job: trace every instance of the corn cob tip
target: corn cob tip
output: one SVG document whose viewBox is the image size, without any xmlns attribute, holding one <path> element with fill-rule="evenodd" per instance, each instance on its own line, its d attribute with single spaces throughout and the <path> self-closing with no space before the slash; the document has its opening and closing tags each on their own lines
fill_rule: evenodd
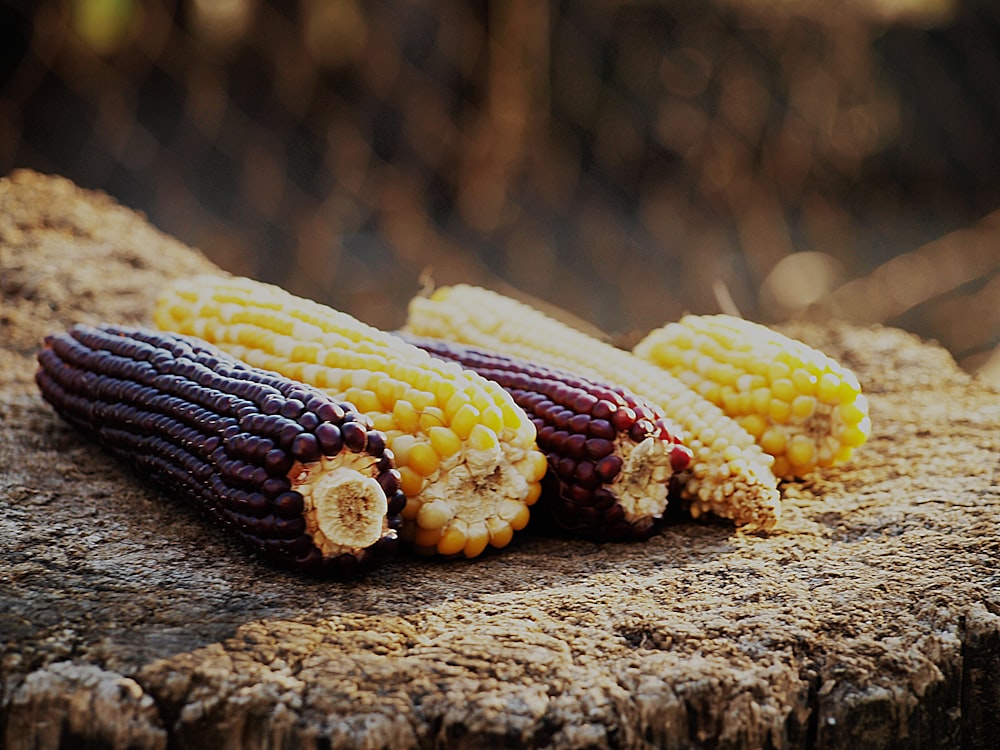
<svg viewBox="0 0 1000 750">
<path fill-rule="evenodd" d="M 773 471 L 778 477 L 791 478 L 803 475 L 820 466 L 830 466 L 848 461 L 872 431 L 867 401 L 854 374 L 827 355 L 760 324 L 727 315 L 687 316 L 648 333 L 634 348 L 634 354 L 668 371 L 740 423 L 774 459 Z"/>
</svg>

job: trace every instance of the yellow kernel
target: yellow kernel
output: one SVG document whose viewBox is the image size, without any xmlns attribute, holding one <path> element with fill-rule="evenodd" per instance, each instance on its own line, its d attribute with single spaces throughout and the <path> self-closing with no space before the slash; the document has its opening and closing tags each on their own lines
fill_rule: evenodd
<svg viewBox="0 0 1000 750">
<path fill-rule="evenodd" d="M 437 403 L 446 405 L 449 401 L 458 391 L 458 387 L 454 380 L 447 378 L 442 378 L 432 385 L 433 390 L 437 398 Z"/>
<path fill-rule="evenodd" d="M 840 442 L 845 445 L 855 448 L 859 447 L 866 442 L 870 428 L 870 421 L 866 418 L 858 424 L 845 427 L 840 434 Z"/>
<path fill-rule="evenodd" d="M 525 479 L 529 482 L 538 482 L 544 477 L 548 470 L 548 463 L 545 454 L 537 450 L 532 450 L 527 457 Z"/>
<path fill-rule="evenodd" d="M 364 413 L 375 412 L 380 412 L 383 410 L 382 403 L 373 392 L 356 387 L 351 387 L 344 392 L 343 399 L 353 404 L 360 411 Z"/>
<path fill-rule="evenodd" d="M 859 396 L 850 402 L 843 403 L 838 407 L 841 419 L 845 424 L 852 425 L 861 422 L 867 415 L 867 401 L 863 396 Z"/>
<path fill-rule="evenodd" d="M 500 406 L 503 417 L 504 426 L 518 431 L 525 421 L 528 421 L 524 412 L 514 402 L 506 401 Z"/>
<path fill-rule="evenodd" d="M 789 402 L 793 400 L 797 394 L 796 390 L 792 381 L 787 378 L 781 378 L 771 382 L 771 392 L 773 396 L 784 401 Z"/>
<path fill-rule="evenodd" d="M 528 492 L 523 501 L 525 506 L 531 506 L 540 498 L 542 491 L 542 486 L 540 482 L 534 482 L 529 484 Z M 520 527 L 514 526 L 516 531 Z"/>
<path fill-rule="evenodd" d="M 471 403 L 481 412 L 493 406 L 493 401 L 489 394 L 477 388 L 471 396 Z"/>
<path fill-rule="evenodd" d="M 791 407 L 792 416 L 799 420 L 806 420 L 814 415 L 816 404 L 814 396 L 804 395 L 798 395 L 792 400 Z"/>
<path fill-rule="evenodd" d="M 770 390 L 765 387 L 754 388 L 751 394 L 751 399 L 754 412 L 763 415 L 768 415 L 772 399 Z"/>
<path fill-rule="evenodd" d="M 798 393 L 805 395 L 815 395 L 817 384 L 817 377 L 806 369 L 801 367 L 794 370 L 791 374 L 791 379 Z"/>
<path fill-rule="evenodd" d="M 467 405 L 471 405 L 471 400 L 467 394 L 461 391 L 457 391 L 446 401 L 444 408 L 445 414 L 450 420 L 458 410 Z"/>
<path fill-rule="evenodd" d="M 478 451 L 489 451 L 498 450 L 500 445 L 498 437 L 496 433 L 481 424 L 476 423 L 473 427 L 468 437 L 469 447 Z"/>
<path fill-rule="evenodd" d="M 500 408 L 494 404 L 492 404 L 481 410 L 480 419 L 483 425 L 498 434 L 502 432 L 504 422 L 502 412 Z"/>
<path fill-rule="evenodd" d="M 407 497 L 417 496 L 422 490 L 426 479 L 408 466 L 397 464 L 398 470 L 400 474 L 400 488 Z"/>
<path fill-rule="evenodd" d="M 375 392 L 385 409 L 391 410 L 396 401 L 400 396 L 400 392 L 404 386 L 398 381 L 390 377 L 382 377 L 376 383 L 374 387 Z"/>
<path fill-rule="evenodd" d="M 453 455 L 459 451 L 461 447 L 461 440 L 457 434 L 450 428 L 441 426 L 433 426 L 427 429 L 427 433 L 431 444 L 439 456 L 446 457 Z"/>
<path fill-rule="evenodd" d="M 404 399 L 399 399 L 393 407 L 392 412 L 397 424 L 397 428 L 404 432 L 415 433 L 419 428 L 419 414 L 411 403 Z"/>
<path fill-rule="evenodd" d="M 792 476 L 792 470 L 789 461 L 783 456 L 776 456 L 772 468 L 773 474 L 777 477 L 787 477 Z"/>
<path fill-rule="evenodd" d="M 478 556 L 484 551 L 490 540 L 489 532 L 484 522 L 478 522 L 469 525 L 467 536 L 467 541 L 463 551 L 465 556 L 470 558 Z"/>
<path fill-rule="evenodd" d="M 767 428 L 767 422 L 763 416 L 759 414 L 750 414 L 737 419 L 740 425 L 755 438 L 759 438 Z"/>
<path fill-rule="evenodd" d="M 480 412 L 471 403 L 466 403 L 458 409 L 453 414 L 450 421 L 450 427 L 460 438 L 464 440 L 468 438 L 475 427 L 479 426 Z"/>
<path fill-rule="evenodd" d="M 724 386 L 720 391 L 720 406 L 728 415 L 732 416 L 741 413 L 739 410 L 739 394 L 730 386 Z"/>
<path fill-rule="evenodd" d="M 779 455 L 785 450 L 786 444 L 786 435 L 783 429 L 779 427 L 771 427 L 763 433 L 759 439 L 759 446 L 766 452 L 772 455 Z"/>
<path fill-rule="evenodd" d="M 419 422 L 420 431 L 427 432 L 434 427 L 439 426 L 443 426 L 445 422 L 444 414 L 443 410 L 435 406 L 428 406 L 420 413 Z"/>
<path fill-rule="evenodd" d="M 789 462 L 794 468 L 801 469 L 810 469 L 815 465 L 816 455 L 816 447 L 814 442 L 808 437 L 804 435 L 795 435 L 788 442 L 786 449 L 785 454 Z"/>
<path fill-rule="evenodd" d="M 785 379 L 791 377 L 791 369 L 787 363 L 780 361 L 774 361 L 770 363 L 768 370 L 768 378 L 773 382 L 780 379 Z"/>
<path fill-rule="evenodd" d="M 777 399 L 772 399 L 769 405 L 768 414 L 771 420 L 780 424 L 786 423 L 789 419 L 791 415 L 791 406 L 788 401 Z"/>
<path fill-rule="evenodd" d="M 417 438 L 410 434 L 403 434 L 401 433 L 393 437 L 390 441 L 389 445 L 394 455 L 397 464 L 404 465 L 408 463 L 407 456 L 411 447 L 417 443 Z"/>
<path fill-rule="evenodd" d="M 431 529 L 425 528 L 418 525 L 414 530 L 412 539 L 414 546 L 433 549 L 441 538 L 442 530 L 440 527 Z"/>
<path fill-rule="evenodd" d="M 406 395 L 408 400 L 416 411 L 422 412 L 436 403 L 436 399 L 434 394 L 417 389 L 408 389 Z"/>
<path fill-rule="evenodd" d="M 832 459 L 832 463 L 843 463 L 848 461 L 852 456 L 854 451 L 854 447 L 847 445 L 843 445 L 837 450 Z"/>
<path fill-rule="evenodd" d="M 381 412 L 374 413 L 369 413 L 369 415 L 372 419 L 374 429 L 384 432 L 388 432 L 394 430 L 396 425 L 396 421 L 391 413 Z"/>
<path fill-rule="evenodd" d="M 434 448 L 430 443 L 422 442 L 418 442 L 409 449 L 407 459 L 407 465 L 421 475 L 425 477 L 430 477 L 439 469 L 440 463 L 440 457 Z"/>
<path fill-rule="evenodd" d="M 836 404 L 840 402 L 840 382 L 836 375 L 827 371 L 819 379 L 817 385 L 817 397 L 823 402 L 829 404 Z"/>
<path fill-rule="evenodd" d="M 423 504 L 421 501 L 412 496 L 408 496 L 404 508 L 401 513 L 403 520 L 412 521 L 416 519 L 419 511 Z"/>
<path fill-rule="evenodd" d="M 489 544 L 495 548 L 501 548 L 509 544 L 513 537 L 513 530 L 509 523 L 499 518 L 494 517 L 487 520 L 486 524 L 489 535 Z"/>
<path fill-rule="evenodd" d="M 464 531 L 454 525 L 450 525 L 444 532 L 437 543 L 437 551 L 443 555 L 455 555 L 463 551 L 467 541 Z"/>
<path fill-rule="evenodd" d="M 417 523 L 419 527 L 427 529 L 440 529 L 450 522 L 454 515 L 454 509 L 450 504 L 443 500 L 434 500 L 423 505 L 420 509 L 417 516 Z"/>
<path fill-rule="evenodd" d="M 710 380 L 704 380 L 699 385 L 696 390 L 705 399 L 717 405 L 721 403 L 721 390 L 718 385 Z"/>
</svg>

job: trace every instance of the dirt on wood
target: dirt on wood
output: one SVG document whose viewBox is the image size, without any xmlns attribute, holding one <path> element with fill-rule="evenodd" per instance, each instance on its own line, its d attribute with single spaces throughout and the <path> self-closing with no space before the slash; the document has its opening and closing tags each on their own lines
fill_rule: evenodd
<svg viewBox="0 0 1000 750">
<path fill-rule="evenodd" d="M 360 582 L 345 584 L 297 576 L 262 564 L 183 504 L 155 489 L 61 422 L 39 396 L 32 379 L 38 340 L 75 322 L 144 322 L 164 280 L 214 268 L 203 256 L 151 228 L 141 216 L 59 178 L 18 171 L 0 182 L 0 740 L 5 748 L 487 748 L 988 748 L 1000 732 L 1000 395 L 962 373 L 944 349 L 895 329 L 799 324 L 785 329 L 853 368 L 870 397 L 874 434 L 852 463 L 783 484 L 784 521 L 772 534 L 744 534 L 723 522 L 676 520 L 645 543 L 599 545 L 525 530 L 509 548 L 469 561 L 434 561 L 405 554 Z"/>
</svg>

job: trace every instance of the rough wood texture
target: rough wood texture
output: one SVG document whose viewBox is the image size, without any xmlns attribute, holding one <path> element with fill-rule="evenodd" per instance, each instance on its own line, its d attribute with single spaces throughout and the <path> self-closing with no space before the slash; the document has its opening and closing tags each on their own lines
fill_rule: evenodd
<svg viewBox="0 0 1000 750">
<path fill-rule="evenodd" d="M 403 557 L 360 583 L 345 585 L 297 577 L 257 562 L 188 509 L 153 489 L 61 423 L 34 390 L 32 355 L 41 335 L 80 320 L 144 320 L 160 279 L 211 267 L 208 262 L 103 196 L 86 193 L 60 179 L 19 172 L 0 182 L 0 665 L 0 744 L 7 748 L 101 747 L 124 748 L 472 747 L 865 748 L 990 747 L 1000 733 L 1000 432 L 1000 396 L 967 378 L 942 349 L 892 329 L 801 325 L 791 331 L 854 367 L 871 397 L 875 434 L 852 465 L 784 486 L 785 521 L 772 535 L 742 535 L 723 523 L 676 522 L 647 543 L 605 546 L 523 533 L 508 550 L 469 562 L 439 562 Z"/>
</svg>

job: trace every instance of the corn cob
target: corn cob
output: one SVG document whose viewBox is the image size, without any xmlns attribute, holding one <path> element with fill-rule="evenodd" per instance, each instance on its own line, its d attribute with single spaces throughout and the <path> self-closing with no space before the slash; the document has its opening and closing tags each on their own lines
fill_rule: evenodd
<svg viewBox="0 0 1000 750">
<path fill-rule="evenodd" d="M 439 288 L 431 296 L 411 299 L 405 331 L 416 335 L 443 338 L 517 356 L 575 372 L 586 377 L 622 385 L 661 409 L 666 416 L 684 430 L 684 440 L 694 455 L 690 468 L 681 476 L 680 493 L 695 518 L 706 512 L 734 520 L 735 524 L 766 528 L 773 527 L 781 514 L 777 481 L 770 468 L 774 460 L 757 446 L 752 436 L 715 406 L 655 365 L 567 326 L 522 303 L 488 290 L 466 285 Z"/>
<path fill-rule="evenodd" d="M 529 521 L 530 507 L 539 497 L 547 460 L 535 444 L 536 432 L 533 423 L 500 386 L 454 364 L 440 361 L 397 337 L 364 324 L 349 315 L 250 279 L 203 277 L 176 282 L 161 296 L 153 316 L 159 327 L 205 338 L 250 364 L 314 385 L 359 407 L 387 437 L 407 499 L 400 536 L 420 552 L 476 557 L 489 545 L 500 549 Z"/>
<path fill-rule="evenodd" d="M 402 338 L 439 358 L 454 361 L 503 386 L 532 419 L 538 433 L 537 442 L 547 458 L 550 469 L 542 483 L 548 486 L 542 497 L 553 521 L 563 530 L 598 540 L 644 539 L 652 534 L 666 507 L 671 476 L 689 466 L 692 452 L 679 440 L 680 431 L 666 420 L 659 410 L 620 387 L 604 384 L 561 370 L 472 347 L 401 333 Z"/>
<path fill-rule="evenodd" d="M 780 477 L 801 476 L 819 466 L 829 466 L 849 460 L 855 449 L 864 444 L 871 430 L 867 401 L 854 374 L 823 353 L 764 326 L 728 315 L 688 316 L 652 331 L 634 347 L 635 354 L 664 368 L 718 406 L 753 435 L 764 450 L 775 457 L 774 472 Z"/>
<path fill-rule="evenodd" d="M 140 329 L 76 326 L 67 333 L 48 335 L 39 354 L 36 381 L 44 398 L 68 422 L 171 491 L 191 501 L 261 555 L 284 566 L 347 578 L 375 566 L 395 550 L 404 498 L 382 433 L 375 431 L 366 417 L 312 388 L 245 365 L 197 340 Z"/>
</svg>

